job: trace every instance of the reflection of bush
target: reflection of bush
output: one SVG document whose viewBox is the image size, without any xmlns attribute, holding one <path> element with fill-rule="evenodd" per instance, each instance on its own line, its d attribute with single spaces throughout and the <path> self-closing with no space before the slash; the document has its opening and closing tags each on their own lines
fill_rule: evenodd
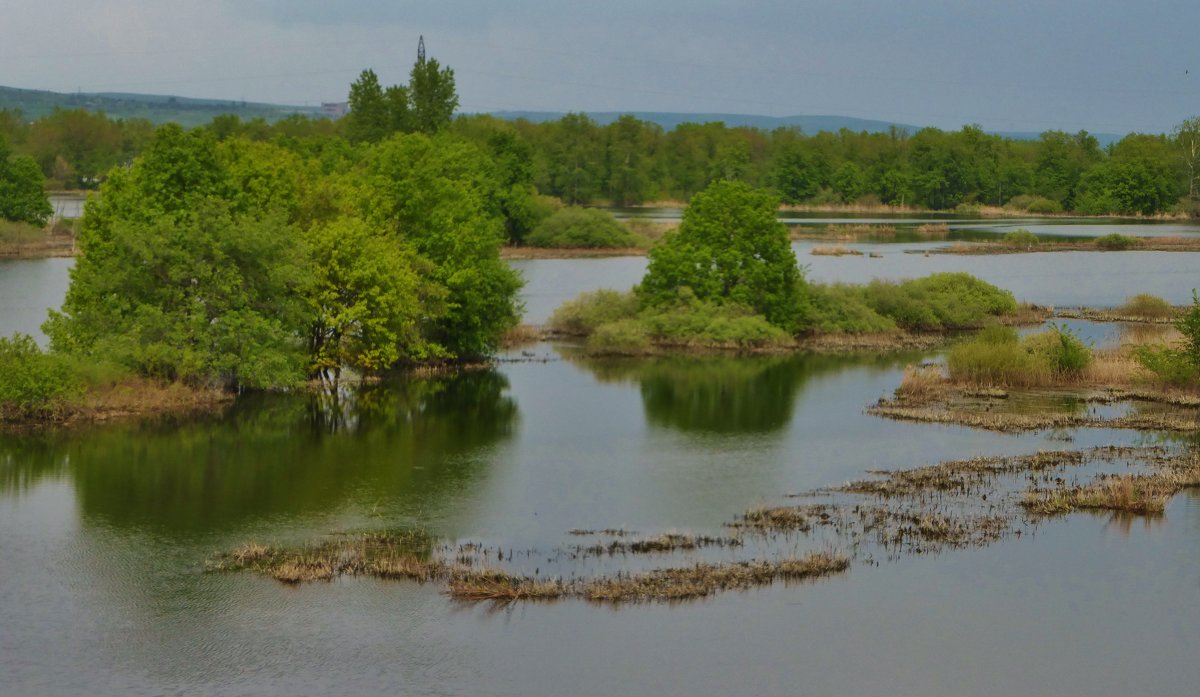
<svg viewBox="0 0 1200 697">
<path fill-rule="evenodd" d="M 585 358 L 576 359 L 603 382 L 635 382 L 639 383 L 648 421 L 655 425 L 683 430 L 723 433 L 759 433 L 779 430 L 791 421 L 797 394 L 805 382 L 815 375 L 835 372 L 849 366 L 877 364 L 887 368 L 896 367 L 912 357 L 789 355 L 785 356 L 716 356 L 666 357 L 636 360 Z"/>
<path fill-rule="evenodd" d="M 43 476 L 66 473 L 74 480 L 81 509 L 116 523 L 135 522 L 180 529 L 217 528 L 260 516 L 334 510 L 350 495 L 368 495 L 380 501 L 410 500 L 423 503 L 469 478 L 475 458 L 455 457 L 508 437 L 517 416 L 516 404 L 505 394 L 506 380 L 496 372 L 479 371 L 448 378 L 406 381 L 402 384 L 368 386 L 335 399 L 311 395 L 265 395 L 243 399 L 222 416 L 121 424 L 56 435 L 7 435 L 0 437 L 0 490 L 29 486 Z"/>
</svg>

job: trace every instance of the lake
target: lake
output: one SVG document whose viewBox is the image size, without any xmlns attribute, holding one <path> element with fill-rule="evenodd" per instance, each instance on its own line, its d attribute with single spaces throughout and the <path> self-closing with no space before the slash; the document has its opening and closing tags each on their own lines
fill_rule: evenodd
<svg viewBox="0 0 1200 697">
<path fill-rule="evenodd" d="M 862 695 L 1193 695 L 1200 680 L 1200 492 L 1179 494 L 1161 518 L 1126 520 L 1091 514 L 1055 520 L 991 546 L 855 564 L 847 574 L 807 584 L 774 586 L 681 604 L 599 606 L 576 600 L 498 606 L 452 602 L 437 585 L 355 578 L 291 587 L 251 574 L 205 574 L 204 561 L 247 540 L 298 544 L 333 532 L 408 526 L 506 551 L 511 569 L 587 573 L 691 561 L 691 553 L 635 560 L 609 556 L 583 562 L 563 557 L 579 528 L 723 534 L 724 524 L 753 505 L 785 503 L 789 495 L 862 478 L 867 470 L 909 467 L 966 457 L 1159 442 L 1157 435 L 1096 429 L 1015 435 L 883 420 L 863 414 L 863 407 L 896 388 L 904 366 L 936 355 L 722 357 L 600 361 L 583 359 L 568 345 L 544 343 L 502 356 L 493 369 L 368 387 L 335 401 L 301 395 L 247 396 L 222 415 L 94 425 L 63 432 L 0 434 L 0 689 L 4 695 L 280 694 L 583 695 L 665 694 Z M 810 256 L 808 242 L 794 245 L 812 280 L 857 282 L 963 269 L 1011 290 L 1021 299 L 1048 305 L 1113 305 L 1140 291 L 1187 302 L 1200 270 L 1200 256 L 1166 252 L 1057 253 L 978 257 L 923 255 L 919 244 L 864 243 L 883 258 Z M 513 261 L 526 277 L 527 320 L 541 324 L 559 302 L 596 287 L 627 288 L 641 278 L 644 258 Z M 65 292 L 70 260 L 0 262 L 0 333 L 32 332 Z M 1096 343 L 1111 341 L 1112 326 L 1072 323 Z M 805 548 L 797 539 L 780 541 L 776 554 Z"/>
</svg>

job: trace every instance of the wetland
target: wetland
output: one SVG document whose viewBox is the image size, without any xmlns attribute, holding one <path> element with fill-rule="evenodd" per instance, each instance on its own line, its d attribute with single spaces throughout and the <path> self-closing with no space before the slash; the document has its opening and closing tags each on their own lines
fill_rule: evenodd
<svg viewBox="0 0 1200 697">
<path fill-rule="evenodd" d="M 509 350 L 486 368 L 342 387 L 337 393 L 245 395 L 221 411 L 0 435 L 0 671 L 19 694 L 90 691 L 95 694 L 380 692 L 511 695 L 536 693 L 781 694 L 1190 694 L 1200 676 L 1192 656 L 1200 631 L 1200 517 L 1193 403 L 1165 404 L 1141 394 L 978 393 L 956 395 L 969 411 L 1027 417 L 1068 413 L 1067 421 L 996 430 L 956 422 L 880 418 L 871 407 L 894 399 L 910 365 L 941 365 L 943 350 L 727 356 L 591 357 L 569 342 L 540 341 Z M 792 242 L 811 279 L 830 283 L 913 278 L 941 271 L 967 271 L 1042 307 L 1115 308 L 1136 293 L 1153 293 L 1178 306 L 1189 302 L 1198 266 L 1184 252 L 1062 252 L 996 256 L 924 255 L 961 233 L 949 220 L 946 239 L 907 238 L 901 222 L 861 219 L 856 224 L 897 226 L 893 238 L 840 241 L 863 255 L 812 256 L 817 239 Z M 646 269 L 642 257 L 511 260 L 525 277 L 525 322 L 542 326 L 556 306 L 586 290 L 630 288 Z M 0 330 L 32 333 L 65 293 L 70 259 L 0 261 Z M 1060 321 L 1099 351 L 1113 348 L 1144 327 L 1081 312 Z M 1196 234 L 1178 224 L 1121 225 L 1120 233 Z M 1111 224 L 1046 222 L 1069 236 L 1099 235 Z M 1128 429 L 1121 419 L 1161 419 Z"/>
</svg>

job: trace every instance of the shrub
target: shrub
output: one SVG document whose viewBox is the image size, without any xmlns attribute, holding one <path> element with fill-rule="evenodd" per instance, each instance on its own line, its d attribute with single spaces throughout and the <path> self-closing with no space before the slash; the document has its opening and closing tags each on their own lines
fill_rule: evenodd
<svg viewBox="0 0 1200 697">
<path fill-rule="evenodd" d="M 1036 245 L 1040 242 L 1039 238 L 1033 233 L 1023 228 L 1007 232 L 1002 239 L 1004 243 L 1013 246 L 1028 247 Z"/>
<path fill-rule="evenodd" d="M 43 352 L 29 335 L 15 334 L 10 338 L 0 338 L 0 420 L 49 415 L 60 410 L 66 401 L 79 393 L 79 381 L 69 363 L 59 356 Z"/>
<path fill-rule="evenodd" d="M 645 326 L 639 321 L 635 319 L 621 319 L 616 321 L 600 325 L 587 340 L 586 349 L 589 353 L 603 355 L 634 355 L 645 353 L 651 346 L 651 342 Z"/>
<path fill-rule="evenodd" d="M 1045 197 L 1030 195 L 1020 195 L 1012 198 L 1005 206 L 1005 208 L 1021 210 L 1031 213 L 1040 214 L 1058 214 L 1064 211 L 1062 204 L 1057 201 Z"/>
<path fill-rule="evenodd" d="M 1058 327 L 1020 339 L 1012 328 L 988 327 L 972 338 L 953 347 L 947 357 L 947 366 L 952 379 L 962 382 L 1011 386 L 1031 386 L 1047 384 L 1058 378 L 1077 376 L 1085 370 L 1092 360 L 1092 352 L 1081 340 L 1068 330 Z"/>
<path fill-rule="evenodd" d="M 864 302 L 878 314 L 889 318 L 902 328 L 920 331 L 975 328 L 983 326 L 994 316 L 1015 313 L 1018 305 L 1011 293 L 965 273 L 940 273 L 900 283 L 874 281 L 864 289 Z"/>
<path fill-rule="evenodd" d="M 1138 245 L 1138 240 L 1133 237 L 1113 233 L 1096 238 L 1095 242 L 1096 246 L 1105 251 L 1121 251 L 1130 249 Z"/>
<path fill-rule="evenodd" d="M 525 239 L 529 245 L 539 247 L 578 248 L 616 248 L 637 246 L 641 240 L 609 213 L 603 210 L 577 207 L 566 207 L 554 213 L 540 223 Z"/>
<path fill-rule="evenodd" d="M 644 310 L 640 317 L 651 337 L 659 342 L 678 345 L 712 347 L 741 348 L 760 348 L 785 344 L 790 341 L 790 336 L 783 330 L 772 324 L 748 307 L 731 304 L 720 304 L 684 297 L 674 305 Z"/>
<path fill-rule="evenodd" d="M 1139 294 L 1126 299 L 1128 300 L 1116 311 L 1123 316 L 1150 319 L 1165 319 L 1171 317 L 1176 313 L 1172 305 L 1160 297 L 1148 294 Z"/>
<path fill-rule="evenodd" d="M 814 285 L 810 287 L 810 294 L 813 307 L 813 331 L 820 334 L 852 334 L 889 332 L 898 329 L 895 321 L 883 316 L 866 304 L 861 287 L 838 284 L 831 285 Z"/>
<path fill-rule="evenodd" d="M 1174 322 L 1175 326 L 1183 336 L 1182 346 L 1177 349 L 1164 346 L 1156 347 L 1145 346 L 1136 348 L 1134 352 L 1135 359 L 1145 368 L 1166 383 L 1178 386 L 1191 386 L 1200 382 L 1200 297 L 1193 289 L 1193 303 L 1186 313 Z"/>
<path fill-rule="evenodd" d="M 613 290 L 603 289 L 589 293 L 585 293 L 565 303 L 555 310 L 548 321 L 548 326 L 551 331 L 567 335 L 584 336 L 592 334 L 600 325 L 623 319 L 630 319 L 636 317 L 638 308 L 638 298 L 631 292 L 620 292 Z"/>
<path fill-rule="evenodd" d="M 1092 360 L 1092 351 L 1077 336 L 1064 327 L 1054 326 L 1049 330 L 1026 337 L 1020 344 L 1056 376 L 1077 376 L 1085 370 Z"/>
<path fill-rule="evenodd" d="M 971 339 L 954 346 L 947 355 L 947 369 L 952 379 L 961 382 L 1018 386 L 1041 384 L 1048 381 L 1049 371 L 1035 360 L 1032 354 L 1026 350 L 1017 339 L 1016 332 L 1008 328 L 996 327 L 988 329 Z"/>
</svg>

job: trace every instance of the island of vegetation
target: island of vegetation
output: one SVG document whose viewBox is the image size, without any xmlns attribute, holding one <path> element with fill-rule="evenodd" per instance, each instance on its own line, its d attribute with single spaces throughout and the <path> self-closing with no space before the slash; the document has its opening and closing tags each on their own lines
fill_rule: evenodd
<svg viewBox="0 0 1200 697">
<path fill-rule="evenodd" d="M 948 332 L 977 328 L 997 322 L 1019 322 L 1042 317 L 1036 312 L 1019 306 L 1012 294 L 964 273 L 945 273 L 903 282 L 875 281 L 865 286 L 821 285 L 807 282 L 791 248 L 786 227 L 775 218 L 776 201 L 771 194 L 735 181 L 718 181 L 694 197 L 684 213 L 682 225 L 650 250 L 648 269 L 640 285 L 626 293 L 605 290 L 588 293 L 560 307 L 550 319 L 549 329 L 557 334 L 583 338 L 590 353 L 636 355 L 666 351 L 697 350 L 781 351 L 802 348 L 886 348 L 924 346 L 943 341 Z"/>
</svg>

